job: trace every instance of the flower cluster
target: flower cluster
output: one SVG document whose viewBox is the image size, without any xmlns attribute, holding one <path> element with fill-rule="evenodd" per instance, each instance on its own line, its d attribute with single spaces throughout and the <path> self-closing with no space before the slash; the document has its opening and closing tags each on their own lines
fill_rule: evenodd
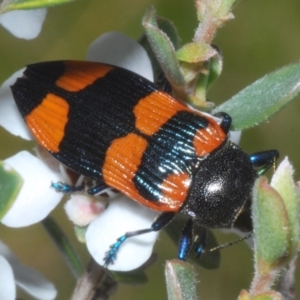
<svg viewBox="0 0 300 300">
<path fill-rule="evenodd" d="M 71 196 L 66 205 L 66 212 L 75 225 L 86 227 L 85 241 L 88 249 L 94 258 L 99 264 L 103 264 L 105 253 L 116 240 L 126 232 L 150 227 L 158 213 L 150 211 L 121 194 L 115 194 L 108 199 L 101 197 L 89 197 L 84 194 L 79 193 Z M 61 200 L 63 195 L 50 187 L 50 183 L 60 181 L 68 182 L 63 167 L 39 149 L 39 158 L 26 151 L 20 152 L 3 161 L 20 174 L 24 181 L 22 188 L 14 202 L 1 221 L 4 225 L 12 227 L 22 227 L 36 223 L 44 219 L 57 205 Z M 144 49 L 135 41 L 118 32 L 114 32 L 103 35 L 92 43 L 88 51 L 87 60 L 104 62 L 128 69 L 145 77 L 150 80 L 154 80 L 150 61 Z M 22 76 L 22 70 L 17 72 L 4 82 L 0 89 L 0 125 L 13 134 L 28 140 L 33 138 L 21 118 L 13 99 L 10 87 L 18 77 Z M 122 247 L 115 264 L 111 265 L 109 269 L 127 271 L 138 267 L 150 257 L 157 233 L 152 233 L 130 239 Z"/>
</svg>

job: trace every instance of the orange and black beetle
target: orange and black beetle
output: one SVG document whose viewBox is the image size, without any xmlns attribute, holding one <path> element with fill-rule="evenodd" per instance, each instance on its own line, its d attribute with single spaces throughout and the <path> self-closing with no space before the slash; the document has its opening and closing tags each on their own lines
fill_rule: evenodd
<svg viewBox="0 0 300 300">
<path fill-rule="evenodd" d="M 183 213 L 203 227 L 231 227 L 249 198 L 255 179 L 270 167 L 279 154 L 274 150 L 247 155 L 242 149 L 228 140 L 228 135 L 231 119 L 227 114 L 221 112 L 222 121 L 220 125 L 212 118 L 185 106 L 144 78 L 125 69 L 100 63 L 72 61 L 56 61 L 33 64 L 26 68 L 23 78 L 19 78 L 12 88 L 16 103 L 29 128 L 39 143 L 63 164 L 78 173 L 97 181 L 100 185 L 92 191 L 99 191 L 105 187 L 110 187 L 118 190 L 134 200 L 152 209 L 162 212 L 150 228 L 124 234 L 114 245 L 105 258 L 106 265 L 113 262 L 120 246 L 128 237 L 162 229 L 172 220 L 176 213 Z M 179 247 L 179 258 L 185 260 L 190 249 L 192 225 L 188 231 L 184 230 Z M 63 185 L 54 185 L 58 189 L 64 189 Z"/>
</svg>

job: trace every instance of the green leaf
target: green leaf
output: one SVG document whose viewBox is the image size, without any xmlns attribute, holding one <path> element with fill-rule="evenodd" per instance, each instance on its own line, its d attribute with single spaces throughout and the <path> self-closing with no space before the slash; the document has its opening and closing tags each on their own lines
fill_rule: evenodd
<svg viewBox="0 0 300 300">
<path fill-rule="evenodd" d="M 218 11 L 222 17 L 222 13 L 224 18 L 225 17 L 229 14 L 231 9 L 232 9 L 232 7 L 236 0 L 223 0 L 222 2 L 221 0 L 220 9 Z"/>
<path fill-rule="evenodd" d="M 294 171 L 292 166 L 286 157 L 280 164 L 277 169 L 273 176 L 271 181 L 271 185 L 281 196 L 284 202 L 285 208 L 288 216 L 290 239 L 290 248 L 289 255 L 291 259 L 296 253 L 298 246 L 299 240 L 300 226 L 299 222 L 300 208 L 300 196 L 297 191 L 293 178 L 293 173 Z"/>
<path fill-rule="evenodd" d="M 289 240 L 290 234 L 288 217 L 283 200 L 277 191 L 268 184 L 266 177 L 262 176 L 256 182 L 253 191 L 253 199 L 252 210 L 253 224 L 255 236 L 255 258 L 256 272 L 263 276 L 276 269 L 286 262 L 285 257 L 286 259 L 289 248 Z"/>
<path fill-rule="evenodd" d="M 217 80 L 220 75 L 222 71 L 223 65 L 223 59 L 222 55 L 218 49 L 219 48 L 216 48 L 217 54 L 210 59 L 209 62 L 209 73 L 207 81 L 207 89 L 209 89 L 212 84 Z"/>
<path fill-rule="evenodd" d="M 179 36 L 176 28 L 172 22 L 165 18 L 158 16 L 156 22 L 157 20 L 158 27 L 167 35 L 175 49 L 176 51 L 180 46 L 180 38 Z"/>
<path fill-rule="evenodd" d="M 196 292 L 197 274 L 193 266 L 193 265 L 187 263 L 179 260 L 172 260 L 166 262 L 165 270 L 165 274 L 167 287 L 168 299 L 171 300 L 194 300 L 198 299 Z"/>
<path fill-rule="evenodd" d="M 263 293 L 252 298 L 252 300 L 282 300 L 284 299 L 282 295 L 278 292 L 274 291 L 267 291 Z"/>
<path fill-rule="evenodd" d="M 280 110 L 298 95 L 300 91 L 300 63 L 286 66 L 274 72 L 269 74 L 253 83 L 224 103 L 213 110 L 213 113 L 222 112 L 228 113 L 233 118 L 232 130 L 240 130 L 252 127 L 260 123 L 269 119 L 273 115 Z"/>
<path fill-rule="evenodd" d="M 83 273 L 84 269 L 81 262 L 79 257 L 67 237 L 53 218 L 49 217 L 46 217 L 42 222 L 43 225 L 45 229 L 63 256 L 68 266 L 75 278 L 76 279 L 78 279 L 81 275 Z"/>
<path fill-rule="evenodd" d="M 217 52 L 212 46 L 204 43 L 197 43 L 193 42 L 185 45 L 176 52 L 177 58 L 180 61 L 191 63 L 196 63 L 203 62 L 207 60 L 218 53 Z"/>
<path fill-rule="evenodd" d="M 16 198 L 23 184 L 23 180 L 21 176 L 14 170 L 9 166 L 3 162 L 1 160 L 0 165 L 0 220 L 1 220 L 3 216 L 4 216 L 11 206 Z"/>
<path fill-rule="evenodd" d="M 207 91 L 218 78 L 220 76 L 223 66 L 223 60 L 222 56 L 220 52 L 216 47 L 215 45 L 215 50 L 216 54 L 210 58 L 208 62 L 206 62 L 206 66 L 207 72 L 201 72 L 198 77 L 195 87 L 195 94 L 198 99 L 206 99 L 206 97 Z"/>
<path fill-rule="evenodd" d="M 157 18 L 157 25 L 169 38 L 174 47 L 174 49 L 178 49 L 180 45 L 180 40 L 176 29 L 172 22 L 164 18 L 158 17 Z M 162 72 L 162 70 L 158 61 L 145 34 L 143 34 L 141 38 L 140 37 L 139 42 L 143 47 L 146 51 L 151 61 L 154 74 L 154 82 L 157 82 Z"/>
<path fill-rule="evenodd" d="M 158 27 L 156 14 L 155 10 L 151 5 L 147 10 L 143 18 L 142 24 L 144 28 L 146 35 L 153 52 L 161 67 L 166 77 L 172 86 L 173 90 L 181 94 L 184 92 L 185 82 L 180 70 L 176 55 L 175 49 L 169 37 Z"/>
<path fill-rule="evenodd" d="M 6 0 L 8 1 L 3 1 L 0 6 L 0 10 L 2 13 L 13 10 L 20 10 L 33 9 L 51 6 L 62 4 L 75 1 L 76 0 Z"/>
</svg>

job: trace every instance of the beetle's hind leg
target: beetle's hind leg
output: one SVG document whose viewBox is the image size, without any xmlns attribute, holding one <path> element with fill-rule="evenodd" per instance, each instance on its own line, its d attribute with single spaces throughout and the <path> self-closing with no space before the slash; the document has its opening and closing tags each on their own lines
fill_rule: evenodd
<svg viewBox="0 0 300 300">
<path fill-rule="evenodd" d="M 126 233 L 122 236 L 118 238 L 116 242 L 112 246 L 111 244 L 110 250 L 106 252 L 106 254 L 104 258 L 104 266 L 106 267 L 111 264 L 113 264 L 116 259 L 116 256 L 118 251 L 120 247 L 127 239 L 131 237 L 136 236 L 155 231 L 159 231 L 160 230 L 169 224 L 173 219 L 176 213 L 174 212 L 165 212 L 160 215 L 157 218 L 153 223 L 150 228 L 140 230 Z"/>
</svg>

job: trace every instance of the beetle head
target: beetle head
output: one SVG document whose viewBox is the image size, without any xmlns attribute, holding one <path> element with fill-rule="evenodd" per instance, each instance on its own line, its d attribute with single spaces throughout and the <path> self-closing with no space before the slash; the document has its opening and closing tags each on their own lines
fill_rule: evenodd
<svg viewBox="0 0 300 300">
<path fill-rule="evenodd" d="M 240 148 L 231 142 L 227 141 L 223 145 L 201 161 L 194 175 L 188 197 L 186 202 L 180 212 L 188 215 L 200 225 L 207 227 L 231 227 L 241 211 L 242 211 L 247 199 L 251 197 L 252 190 L 254 182 L 257 177 L 257 173 L 248 155 Z"/>
</svg>

